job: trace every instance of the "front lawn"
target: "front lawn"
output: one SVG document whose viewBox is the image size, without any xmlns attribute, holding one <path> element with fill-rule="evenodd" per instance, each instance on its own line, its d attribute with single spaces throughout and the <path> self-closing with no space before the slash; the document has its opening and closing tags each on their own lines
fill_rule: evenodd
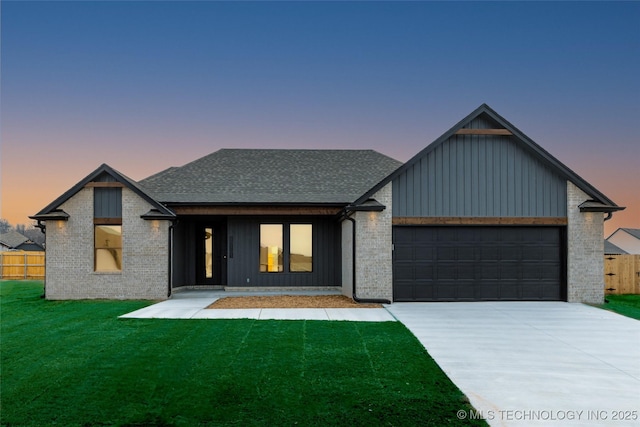
<svg viewBox="0 0 640 427">
<path fill-rule="evenodd" d="M 606 296 L 607 303 L 600 306 L 600 307 L 620 314 L 632 318 L 640 320 L 640 295 L 629 294 L 619 295 L 612 295 L 614 294 Z"/>
<path fill-rule="evenodd" d="M 41 299 L 42 282 L 4 281 L 0 283 L 1 323 L 1 423 L 5 426 L 34 426 L 49 425 L 72 426 L 175 426 L 212 425 L 265 426 L 294 425 L 407 425 L 484 425 L 482 421 L 458 420 L 456 411 L 470 409 L 461 393 L 442 372 L 411 333 L 400 323 L 228 320 L 170 320 L 136 319 L 118 320 L 117 316 L 145 306 L 149 302 L 131 301 L 48 301 Z"/>
</svg>

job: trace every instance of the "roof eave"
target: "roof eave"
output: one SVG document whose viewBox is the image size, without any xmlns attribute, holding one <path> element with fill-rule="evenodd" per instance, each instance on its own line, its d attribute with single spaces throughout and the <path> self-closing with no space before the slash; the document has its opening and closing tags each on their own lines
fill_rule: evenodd
<svg viewBox="0 0 640 427">
<path fill-rule="evenodd" d="M 621 206 L 605 204 L 597 201 L 589 200 L 582 203 L 578 206 L 580 212 L 598 212 L 609 213 L 623 210 L 626 208 Z"/>
<path fill-rule="evenodd" d="M 55 210 L 48 213 L 41 214 L 37 214 L 29 217 L 31 219 L 41 221 L 53 220 L 57 220 L 68 221 L 70 215 L 62 210 Z"/>
</svg>

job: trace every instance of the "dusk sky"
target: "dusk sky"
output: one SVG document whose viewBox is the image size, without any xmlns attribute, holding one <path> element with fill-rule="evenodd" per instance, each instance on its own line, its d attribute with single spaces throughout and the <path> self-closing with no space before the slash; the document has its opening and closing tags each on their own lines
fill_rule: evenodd
<svg viewBox="0 0 640 427">
<path fill-rule="evenodd" d="M 484 102 L 626 210 L 604 224 L 606 237 L 618 227 L 640 228 L 640 2 L 276 2 L 14 2 L 1 2 L 1 216 L 14 224 L 32 222 L 27 219 L 104 162 L 137 181 L 170 166 L 179 166 L 222 148 L 328 148 L 373 149 L 404 162 Z"/>
</svg>

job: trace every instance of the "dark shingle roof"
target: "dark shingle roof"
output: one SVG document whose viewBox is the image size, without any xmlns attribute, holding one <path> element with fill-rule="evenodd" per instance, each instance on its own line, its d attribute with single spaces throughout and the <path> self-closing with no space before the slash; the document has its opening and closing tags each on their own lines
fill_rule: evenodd
<svg viewBox="0 0 640 427">
<path fill-rule="evenodd" d="M 604 254 L 618 255 L 623 254 L 627 254 L 627 252 L 605 239 L 604 242 Z"/>
<path fill-rule="evenodd" d="M 11 230 L 7 232 L 0 234 L 0 244 L 1 244 L 9 248 L 16 248 L 29 240 L 27 237 L 18 232 L 14 230 Z"/>
<path fill-rule="evenodd" d="M 170 168 L 140 181 L 139 185 L 155 199 L 163 203 L 301 203 L 303 204 L 328 203 L 344 204 L 352 202 L 400 166 L 402 163 L 372 150 L 305 150 L 271 149 L 223 149 L 178 168 Z"/>
</svg>

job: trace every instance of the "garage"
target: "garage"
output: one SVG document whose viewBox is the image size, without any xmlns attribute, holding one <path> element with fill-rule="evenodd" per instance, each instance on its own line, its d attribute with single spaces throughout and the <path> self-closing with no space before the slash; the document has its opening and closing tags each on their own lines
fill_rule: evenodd
<svg viewBox="0 0 640 427">
<path fill-rule="evenodd" d="M 564 227 L 540 226 L 393 226 L 393 291 L 394 301 L 486 301 L 509 300 L 566 300 L 565 265 L 563 254 Z"/>
</svg>

